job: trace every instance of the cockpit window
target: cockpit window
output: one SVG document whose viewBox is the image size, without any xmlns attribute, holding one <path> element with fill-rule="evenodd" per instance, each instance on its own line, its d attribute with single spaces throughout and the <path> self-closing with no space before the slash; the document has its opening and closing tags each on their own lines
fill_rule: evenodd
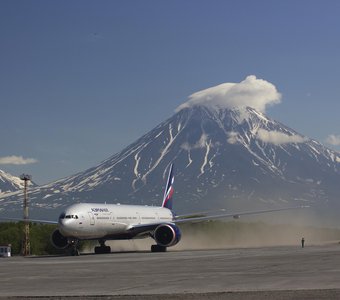
<svg viewBox="0 0 340 300">
<path fill-rule="evenodd" d="M 61 214 L 59 218 L 62 219 L 78 219 L 78 215 L 65 215 L 65 213 Z"/>
</svg>

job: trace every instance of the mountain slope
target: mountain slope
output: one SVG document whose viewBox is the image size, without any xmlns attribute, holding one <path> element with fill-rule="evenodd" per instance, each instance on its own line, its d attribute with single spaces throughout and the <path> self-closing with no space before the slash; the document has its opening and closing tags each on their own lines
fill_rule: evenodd
<svg viewBox="0 0 340 300">
<path fill-rule="evenodd" d="M 24 184 L 22 180 L 18 177 L 10 175 L 10 174 L 0 170 L 0 194 L 3 193 L 12 192 L 17 191 L 23 189 Z"/>
<path fill-rule="evenodd" d="M 61 208 L 74 202 L 101 202 L 155 205 L 160 205 L 168 167 L 171 162 L 175 162 L 175 211 L 183 212 L 222 208 L 239 209 L 267 208 L 295 204 L 319 204 L 333 209 L 340 206 L 337 199 L 338 191 L 337 187 L 340 180 L 340 155 L 317 142 L 301 135 L 282 124 L 270 119 L 263 114 L 249 107 L 238 109 L 212 109 L 204 106 L 196 105 L 181 110 L 120 152 L 114 155 L 97 166 L 77 174 L 38 188 L 32 189 L 30 193 L 31 207 L 42 208 L 45 215 L 48 209 Z M 9 204 L 13 210 L 19 209 L 18 195 L 0 198 L 0 202 Z"/>
</svg>

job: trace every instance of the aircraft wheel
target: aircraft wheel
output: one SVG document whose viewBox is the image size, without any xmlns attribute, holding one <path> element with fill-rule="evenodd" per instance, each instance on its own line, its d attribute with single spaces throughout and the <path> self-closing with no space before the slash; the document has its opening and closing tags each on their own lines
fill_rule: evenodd
<svg viewBox="0 0 340 300">
<path fill-rule="evenodd" d="M 104 253 L 111 253 L 111 250 L 110 246 L 105 246 L 104 249 Z"/>
<path fill-rule="evenodd" d="M 71 255 L 74 256 L 79 256 L 80 254 L 79 250 L 77 249 L 72 249 L 71 251 Z"/>
<path fill-rule="evenodd" d="M 151 248 L 151 252 L 166 252 L 167 248 L 165 246 L 157 245 L 152 245 Z"/>
<path fill-rule="evenodd" d="M 99 247 L 95 247 L 95 254 L 100 254 L 111 253 L 111 249 L 110 246 L 97 246 Z"/>
</svg>

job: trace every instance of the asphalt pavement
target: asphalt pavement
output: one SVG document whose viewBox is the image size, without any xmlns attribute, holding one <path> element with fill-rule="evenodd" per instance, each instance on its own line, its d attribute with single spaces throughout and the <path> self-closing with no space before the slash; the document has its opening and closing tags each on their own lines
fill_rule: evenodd
<svg viewBox="0 0 340 300">
<path fill-rule="evenodd" d="M 75 298 L 80 299 L 146 299 L 261 299 L 340 299 L 340 245 L 336 243 L 326 245 L 301 248 L 292 246 L 279 247 L 227 249 L 184 251 L 170 251 L 166 253 L 134 252 L 113 253 L 100 255 L 88 254 L 77 257 L 65 256 L 25 257 L 0 258 L 0 298 L 27 299 Z"/>
</svg>

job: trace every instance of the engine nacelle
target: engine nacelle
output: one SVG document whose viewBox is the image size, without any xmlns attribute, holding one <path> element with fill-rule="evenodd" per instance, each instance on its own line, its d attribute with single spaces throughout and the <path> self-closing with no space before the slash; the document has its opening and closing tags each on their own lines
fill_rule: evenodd
<svg viewBox="0 0 340 300">
<path fill-rule="evenodd" d="M 179 229 L 176 225 L 172 224 L 161 224 L 155 229 L 154 234 L 154 239 L 158 245 L 166 247 L 174 246 L 175 245 L 180 241 L 181 237 L 181 233 Z"/>
<path fill-rule="evenodd" d="M 68 239 L 61 234 L 58 228 L 52 233 L 51 237 L 51 241 L 54 247 L 58 249 L 64 249 L 68 247 L 69 245 Z"/>
</svg>

